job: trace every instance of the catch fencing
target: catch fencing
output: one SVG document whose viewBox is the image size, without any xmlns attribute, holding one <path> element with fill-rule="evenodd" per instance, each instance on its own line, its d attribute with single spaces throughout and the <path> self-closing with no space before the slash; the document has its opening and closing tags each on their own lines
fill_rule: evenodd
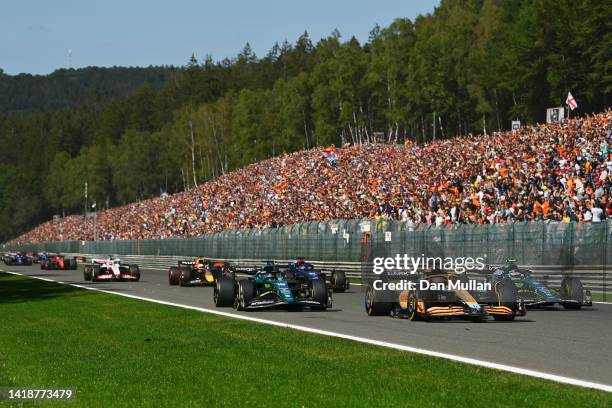
<svg viewBox="0 0 612 408">
<path fill-rule="evenodd" d="M 595 292 L 607 292 L 610 265 L 612 258 L 612 221 L 585 224 L 552 222 L 481 225 L 444 225 L 440 226 L 418 225 L 383 219 L 354 219 L 350 220 L 314 221 L 277 228 L 258 228 L 247 230 L 232 230 L 185 239 L 171 238 L 156 240 L 75 241 L 50 242 L 15 246 L 4 245 L 4 251 L 42 251 L 97 255 L 109 254 L 128 255 L 163 268 L 181 257 L 199 256 L 242 263 L 270 260 L 287 261 L 302 256 L 317 265 L 333 269 L 342 269 L 355 276 L 360 273 L 360 265 L 371 260 L 372 256 L 393 257 L 396 253 L 413 257 L 460 257 L 483 258 L 489 265 L 502 264 L 511 259 L 534 270 L 537 274 L 553 283 L 570 274 L 580 277 Z"/>
</svg>

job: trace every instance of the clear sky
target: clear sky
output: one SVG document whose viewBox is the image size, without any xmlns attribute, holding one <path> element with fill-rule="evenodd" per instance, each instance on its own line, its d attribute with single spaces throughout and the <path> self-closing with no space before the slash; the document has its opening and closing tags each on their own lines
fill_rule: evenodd
<svg viewBox="0 0 612 408">
<path fill-rule="evenodd" d="M 376 23 L 385 27 L 398 17 L 414 18 L 419 14 L 431 13 L 440 0 L 309 0 L 305 1 L 275 0 L 198 0 L 0 0 L 0 68 L 9 74 L 22 73 L 45 74 L 70 65 L 69 50 L 72 50 L 71 66 L 75 68 L 87 66 L 115 66 L 182 65 L 186 63 L 193 51 L 199 59 L 209 53 L 216 60 L 235 56 L 248 40 L 257 56 L 264 56 L 276 41 L 281 42 L 285 39 L 292 43 L 307 29 L 314 43 L 337 28 L 345 40 L 354 35 L 363 43 Z"/>
</svg>

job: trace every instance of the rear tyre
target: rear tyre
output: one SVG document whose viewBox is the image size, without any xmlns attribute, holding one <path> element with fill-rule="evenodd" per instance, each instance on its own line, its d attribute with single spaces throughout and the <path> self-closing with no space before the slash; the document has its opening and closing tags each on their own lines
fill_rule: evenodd
<svg viewBox="0 0 612 408">
<path fill-rule="evenodd" d="M 512 315 L 508 316 L 503 316 L 497 315 L 493 318 L 498 321 L 511 321 L 515 319 L 518 309 L 518 292 L 515 285 L 511 279 L 505 278 L 494 283 L 494 291 L 497 297 L 498 305 L 507 307 L 512 310 Z"/>
<path fill-rule="evenodd" d="M 366 313 L 370 316 L 389 316 L 392 308 L 392 303 L 387 300 L 388 299 L 383 299 L 383 295 L 382 291 L 375 290 L 372 285 L 368 285 L 366 292 L 365 299 L 365 305 Z"/>
<path fill-rule="evenodd" d="M 94 282 L 98 281 L 98 277 L 100 274 L 100 265 L 94 265 L 90 268 L 92 268 L 92 282 Z"/>
<path fill-rule="evenodd" d="M 92 281 L 93 277 L 93 271 L 91 266 L 85 266 L 84 271 L 84 280 L 87 281 Z"/>
<path fill-rule="evenodd" d="M 138 265 L 130 265 L 129 268 L 130 275 L 135 278 L 135 281 L 139 281 L 141 277 L 141 274 Z"/>
<path fill-rule="evenodd" d="M 70 262 L 69 266 L 71 270 L 76 270 L 77 268 L 77 260 L 73 258 L 68 261 Z"/>
<path fill-rule="evenodd" d="M 172 285 L 178 285 L 179 283 L 179 268 L 174 266 L 169 268 L 168 274 L 169 284 Z"/>
<path fill-rule="evenodd" d="M 235 281 L 226 277 L 220 277 L 217 281 L 215 287 L 214 286 L 213 299 L 216 307 L 230 307 L 233 305 L 235 296 Z"/>
<path fill-rule="evenodd" d="M 286 279 L 289 281 L 295 281 L 296 279 L 295 275 L 293 271 L 287 270 L 285 273 Z"/>
<path fill-rule="evenodd" d="M 245 279 L 237 282 L 237 286 L 238 292 L 233 305 L 236 310 L 245 310 L 250 301 L 254 298 L 256 293 L 255 282 Z"/>
<path fill-rule="evenodd" d="M 562 280 L 560 292 L 563 299 L 569 299 L 575 302 L 569 303 L 563 303 L 562 305 L 565 309 L 570 310 L 577 310 L 581 309 L 583 300 L 583 287 L 581 281 L 577 278 L 573 278 L 567 277 Z"/>
<path fill-rule="evenodd" d="M 180 268 L 179 281 L 179 285 L 183 287 L 187 286 L 190 284 L 191 280 L 191 269 L 189 268 Z"/>
<path fill-rule="evenodd" d="M 326 310 L 328 303 L 328 299 L 327 286 L 324 280 L 320 279 L 312 280 L 310 282 L 311 295 L 313 299 L 322 304 L 320 305 L 310 307 L 315 310 Z"/>
<path fill-rule="evenodd" d="M 335 292 L 343 292 L 347 289 L 346 288 L 347 279 L 344 271 L 334 271 L 331 276 L 332 280 L 333 290 Z"/>
</svg>

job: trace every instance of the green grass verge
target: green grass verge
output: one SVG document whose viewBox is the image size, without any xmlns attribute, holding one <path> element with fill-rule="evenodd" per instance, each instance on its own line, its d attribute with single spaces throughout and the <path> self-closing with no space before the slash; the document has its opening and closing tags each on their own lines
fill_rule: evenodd
<svg viewBox="0 0 612 408">
<path fill-rule="evenodd" d="M 599 301 L 612 302 L 612 293 L 605 293 L 607 294 L 601 293 L 592 293 L 592 300 L 595 301 Z"/>
<path fill-rule="evenodd" d="M 74 387 L 77 391 L 77 402 L 66 406 L 108 407 L 113 406 L 281 406 L 317 407 L 324 406 L 461 406 L 484 407 L 500 406 L 567 407 L 612 405 L 612 394 L 497 371 L 339 339 L 274 327 L 80 289 L 68 286 L 0 273 L 0 312 L 3 320 L 0 335 L 0 387 Z"/>
</svg>

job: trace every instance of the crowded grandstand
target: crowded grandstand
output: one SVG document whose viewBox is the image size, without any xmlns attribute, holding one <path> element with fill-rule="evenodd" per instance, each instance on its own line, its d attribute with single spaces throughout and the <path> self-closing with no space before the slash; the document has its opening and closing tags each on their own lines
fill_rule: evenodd
<svg viewBox="0 0 612 408">
<path fill-rule="evenodd" d="M 16 243 L 95 239 L 107 240 L 130 239 L 161 239 L 171 237 L 189 237 L 231 229 L 274 227 L 307 221 L 366 217 L 401 220 L 409 224 L 489 224 L 534 221 L 580 222 L 599 222 L 612 215 L 611 187 L 612 183 L 612 145 L 611 110 L 600 113 L 573 118 L 564 122 L 522 127 L 518 130 L 443 139 L 420 145 L 407 140 L 402 144 L 363 144 L 313 149 L 287 154 L 241 168 L 185 192 L 142 201 L 98 212 L 94 218 L 74 215 L 49 221 L 12 241 Z"/>
</svg>

